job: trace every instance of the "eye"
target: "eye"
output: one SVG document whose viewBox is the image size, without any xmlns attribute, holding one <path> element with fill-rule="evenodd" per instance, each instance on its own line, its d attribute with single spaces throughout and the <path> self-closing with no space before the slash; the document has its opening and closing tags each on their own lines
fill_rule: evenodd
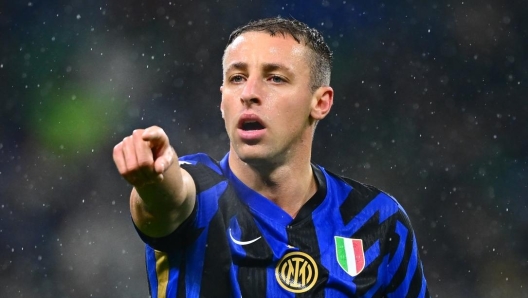
<svg viewBox="0 0 528 298">
<path fill-rule="evenodd" d="M 240 83 L 244 81 L 244 77 L 241 75 L 234 75 L 230 77 L 230 82 L 235 83 Z"/>
<path fill-rule="evenodd" d="M 284 83 L 286 80 L 283 78 L 279 76 L 275 75 L 274 75 L 270 77 L 270 80 L 274 83 Z"/>
</svg>

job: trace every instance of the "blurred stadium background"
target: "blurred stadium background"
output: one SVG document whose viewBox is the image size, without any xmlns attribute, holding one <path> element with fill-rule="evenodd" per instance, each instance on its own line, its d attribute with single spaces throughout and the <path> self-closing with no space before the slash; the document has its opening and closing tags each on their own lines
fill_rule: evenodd
<svg viewBox="0 0 528 298">
<path fill-rule="evenodd" d="M 406 208 L 416 231 L 432 297 L 528 297 L 528 88 L 528 6 L 525 1 L 349 1 L 118 1 L 85 0 L 59 1 L 30 0 L 0 2 L 0 297 L 148 297 L 142 243 L 135 233 L 128 214 L 129 187 L 117 173 L 112 160 L 112 147 L 135 128 L 159 125 L 167 131 L 180 155 L 203 150 L 220 159 L 229 147 L 219 111 L 222 53 L 229 33 L 238 26 L 254 19 L 279 15 L 298 19 L 321 30 L 335 55 L 332 83 L 336 93 L 334 111 L 317 129 L 313 160 L 333 171 L 379 187 L 394 195 Z"/>
</svg>

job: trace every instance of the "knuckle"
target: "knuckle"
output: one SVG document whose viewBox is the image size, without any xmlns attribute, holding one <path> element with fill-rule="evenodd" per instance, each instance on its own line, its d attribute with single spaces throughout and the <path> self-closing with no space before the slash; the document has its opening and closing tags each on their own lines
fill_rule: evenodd
<svg viewBox="0 0 528 298">
<path fill-rule="evenodd" d="M 142 129 L 137 129 L 132 132 L 132 136 L 137 137 L 141 137 L 142 134 L 144 130 Z"/>
<path fill-rule="evenodd" d="M 138 166 L 137 164 L 138 169 L 147 169 L 152 167 L 153 166 L 152 161 L 144 159 L 140 159 L 139 161 L 138 159 Z"/>
<path fill-rule="evenodd" d="M 131 178 L 132 177 L 132 173 L 126 169 L 122 170 L 119 170 L 119 174 L 123 177 L 128 181 L 130 177 Z"/>
<path fill-rule="evenodd" d="M 122 146 L 127 146 L 127 143 L 128 145 L 131 139 L 131 136 L 126 136 L 128 137 L 123 138 L 122 143 L 121 141 Z"/>
<path fill-rule="evenodd" d="M 122 144 L 121 142 L 119 143 L 118 144 L 114 146 L 113 151 L 113 153 L 114 155 L 120 153 L 122 149 Z"/>
</svg>

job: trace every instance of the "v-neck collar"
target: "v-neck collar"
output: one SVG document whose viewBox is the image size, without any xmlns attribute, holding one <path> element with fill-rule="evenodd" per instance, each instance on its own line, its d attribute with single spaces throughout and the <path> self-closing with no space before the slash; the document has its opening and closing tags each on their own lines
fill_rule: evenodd
<svg viewBox="0 0 528 298">
<path fill-rule="evenodd" d="M 301 208 L 295 218 L 293 218 L 286 212 L 277 205 L 267 198 L 252 189 L 243 183 L 231 170 L 228 162 L 229 154 L 228 152 L 220 162 L 220 166 L 234 187 L 235 191 L 242 202 L 244 202 L 254 212 L 259 213 L 273 220 L 277 223 L 284 225 L 294 225 L 310 217 L 311 217 L 313 211 L 323 202 L 327 192 L 326 177 L 318 165 L 311 164 L 317 185 L 317 191 Z"/>
</svg>

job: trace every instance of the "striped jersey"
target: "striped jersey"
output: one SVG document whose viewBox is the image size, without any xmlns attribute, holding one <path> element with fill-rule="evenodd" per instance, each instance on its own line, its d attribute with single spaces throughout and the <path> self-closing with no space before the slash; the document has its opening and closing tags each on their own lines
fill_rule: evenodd
<svg viewBox="0 0 528 298">
<path fill-rule="evenodd" d="M 227 154 L 219 163 L 203 153 L 180 157 L 180 164 L 194 179 L 197 191 L 196 204 L 189 218 L 170 235 L 160 238 L 151 238 L 137 231 L 146 244 L 146 262 L 150 293 L 153 298 L 216 297 L 429 297 L 414 233 L 407 214 L 393 197 L 373 187 L 334 174 L 317 165 L 311 165 L 318 185 L 316 194 L 302 208 L 294 219 L 274 203 L 246 186 L 230 171 Z"/>
</svg>

